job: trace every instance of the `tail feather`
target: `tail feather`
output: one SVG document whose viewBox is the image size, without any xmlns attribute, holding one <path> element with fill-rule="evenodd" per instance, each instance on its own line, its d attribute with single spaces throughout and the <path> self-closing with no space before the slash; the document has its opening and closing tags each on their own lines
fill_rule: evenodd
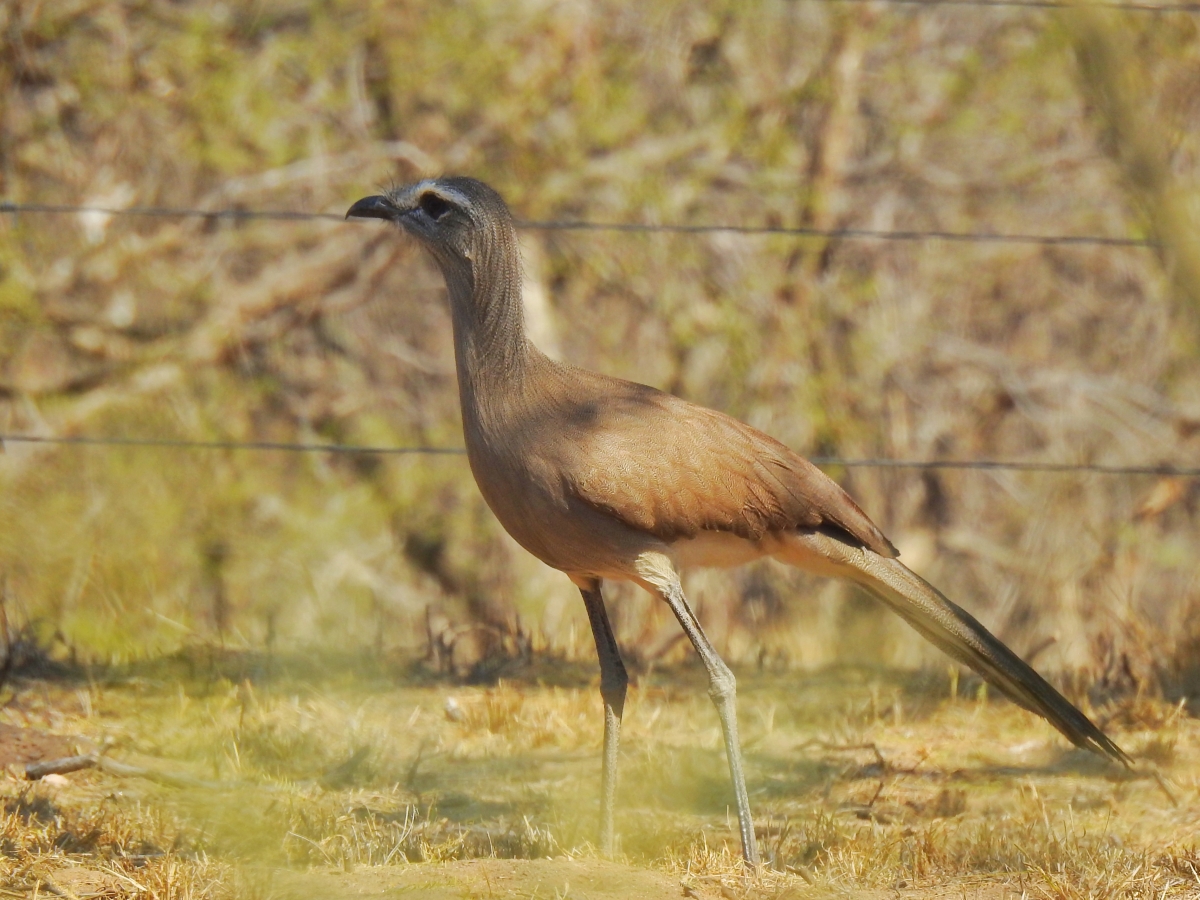
<svg viewBox="0 0 1200 900">
<path fill-rule="evenodd" d="M 1129 756 L 1049 683 L 973 617 L 896 559 L 886 558 L 865 549 L 852 547 L 822 533 L 797 535 L 789 550 L 779 554 L 780 559 L 823 574 L 839 575 L 863 586 L 938 648 L 971 669 L 1019 705 L 1043 717 L 1076 746 L 1104 755 L 1127 766 L 1132 765 Z"/>
</svg>

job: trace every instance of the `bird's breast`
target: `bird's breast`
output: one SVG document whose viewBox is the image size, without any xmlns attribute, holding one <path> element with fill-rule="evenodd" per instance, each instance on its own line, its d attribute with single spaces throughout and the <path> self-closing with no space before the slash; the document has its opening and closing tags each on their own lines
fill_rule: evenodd
<svg viewBox="0 0 1200 900">
<path fill-rule="evenodd" d="M 650 545 L 659 545 L 653 537 L 637 532 L 610 516 L 589 506 L 568 492 L 561 464 L 529 447 L 513 453 L 513 446 L 497 447 L 468 441 L 468 456 L 473 474 L 485 500 L 507 533 L 525 549 L 546 564 L 565 573 L 624 580 L 633 576 L 637 557 Z"/>
</svg>

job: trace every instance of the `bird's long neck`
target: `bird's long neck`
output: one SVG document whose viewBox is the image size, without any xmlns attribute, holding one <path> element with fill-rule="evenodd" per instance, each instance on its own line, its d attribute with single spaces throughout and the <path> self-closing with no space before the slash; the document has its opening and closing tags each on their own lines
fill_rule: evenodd
<svg viewBox="0 0 1200 900">
<path fill-rule="evenodd" d="M 471 260 L 440 260 L 450 295 L 457 370 L 464 422 L 468 430 L 491 420 L 499 406 L 520 397 L 526 387 L 531 363 L 541 354 L 530 344 L 525 333 L 520 260 L 516 237 L 511 227 L 499 230 L 491 240 L 476 248 Z"/>
</svg>

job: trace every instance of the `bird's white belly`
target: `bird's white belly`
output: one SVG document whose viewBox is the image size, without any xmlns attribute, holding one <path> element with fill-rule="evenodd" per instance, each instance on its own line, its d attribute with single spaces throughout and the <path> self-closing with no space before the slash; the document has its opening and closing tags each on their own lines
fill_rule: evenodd
<svg viewBox="0 0 1200 900">
<path fill-rule="evenodd" d="M 675 540 L 669 545 L 670 555 L 677 568 L 700 567 L 724 568 L 738 566 L 771 554 L 774 548 L 766 546 L 769 541 L 751 541 L 728 532 L 706 531 L 693 538 Z"/>
</svg>

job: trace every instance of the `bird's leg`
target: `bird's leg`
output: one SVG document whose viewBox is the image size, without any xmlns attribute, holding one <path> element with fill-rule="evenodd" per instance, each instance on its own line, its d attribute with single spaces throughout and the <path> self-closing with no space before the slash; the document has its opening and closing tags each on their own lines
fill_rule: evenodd
<svg viewBox="0 0 1200 900">
<path fill-rule="evenodd" d="M 709 679 L 709 693 L 720 717 L 731 777 L 734 787 L 744 861 L 752 869 L 758 869 L 759 857 L 742 763 L 736 716 L 736 683 L 735 676 L 719 655 L 703 631 L 699 622 L 684 595 L 677 577 L 658 591 L 675 614 L 706 668 Z"/>
<path fill-rule="evenodd" d="M 601 852 L 610 858 L 614 852 L 614 813 L 620 729 L 628 679 L 603 601 L 599 580 L 595 579 L 580 587 L 596 645 L 601 673 L 600 689 L 604 704 L 605 715 L 600 836 Z"/>
</svg>

